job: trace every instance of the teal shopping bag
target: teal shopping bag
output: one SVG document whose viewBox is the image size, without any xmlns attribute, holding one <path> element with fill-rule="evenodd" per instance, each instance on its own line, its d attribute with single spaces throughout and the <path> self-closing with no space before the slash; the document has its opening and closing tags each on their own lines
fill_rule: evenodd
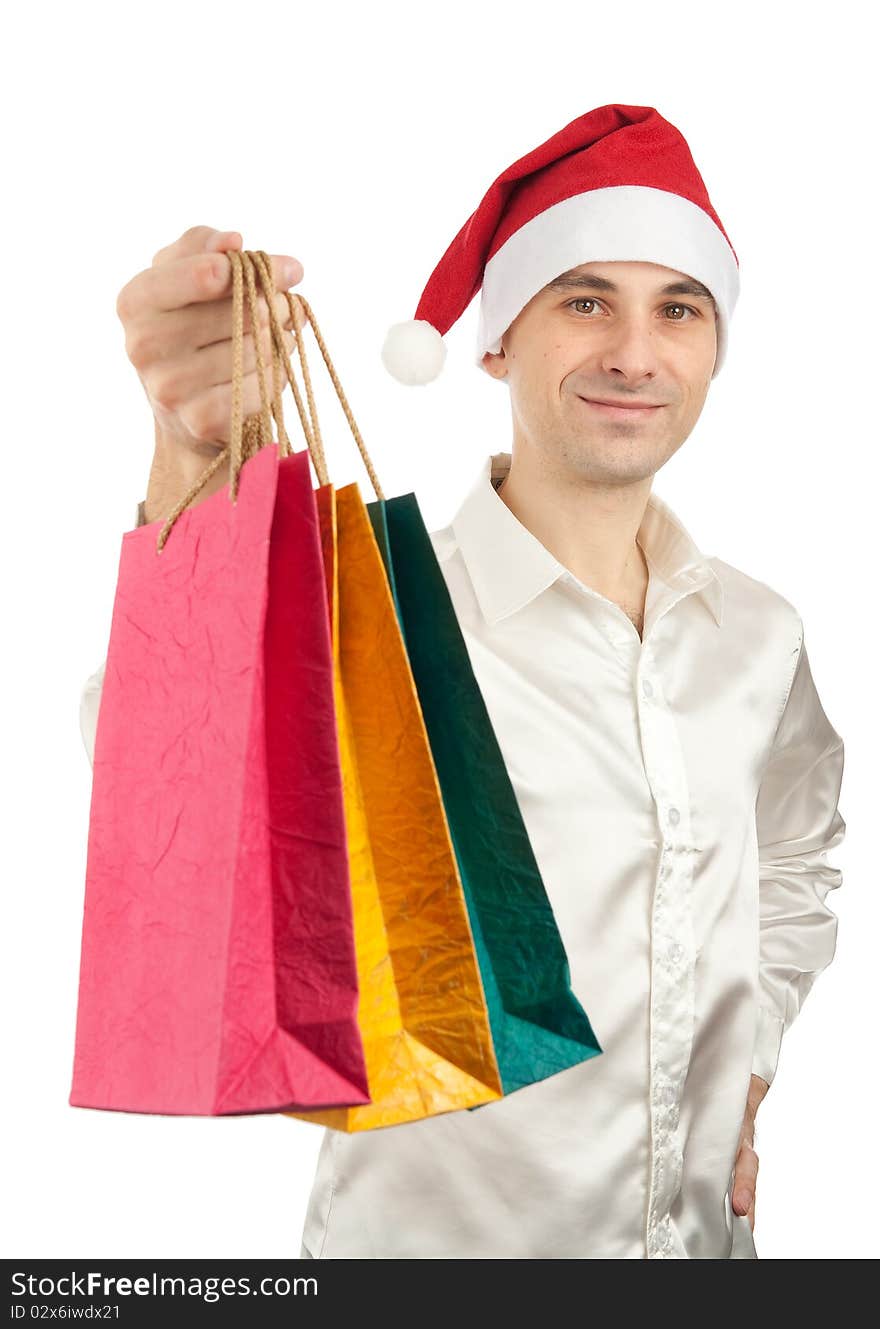
<svg viewBox="0 0 880 1329">
<path fill-rule="evenodd" d="M 367 504 L 374 533 L 384 561 L 421 706 L 463 886 L 485 990 L 495 1050 L 505 1095 L 586 1060 L 602 1052 L 586 1013 L 571 989 L 568 959 L 491 720 L 477 682 L 453 604 L 414 493 Z"/>
</svg>

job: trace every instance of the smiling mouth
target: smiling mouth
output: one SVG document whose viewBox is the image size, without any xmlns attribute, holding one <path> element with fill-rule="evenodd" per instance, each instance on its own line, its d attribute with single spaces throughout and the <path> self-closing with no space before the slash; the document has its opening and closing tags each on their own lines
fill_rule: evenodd
<svg viewBox="0 0 880 1329">
<path fill-rule="evenodd" d="M 662 409 L 661 405 L 610 403 L 580 397 L 580 400 L 593 409 L 611 416 L 634 418 L 648 416 L 657 410 Z"/>
</svg>

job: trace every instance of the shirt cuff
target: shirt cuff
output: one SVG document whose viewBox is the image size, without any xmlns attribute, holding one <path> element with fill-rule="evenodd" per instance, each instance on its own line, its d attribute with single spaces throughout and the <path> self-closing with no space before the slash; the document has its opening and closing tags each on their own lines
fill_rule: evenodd
<svg viewBox="0 0 880 1329">
<path fill-rule="evenodd" d="M 765 1008 L 759 1006 L 755 1041 L 752 1062 L 751 1073 L 758 1076 L 771 1083 L 776 1072 L 784 1030 L 784 1021 Z"/>
</svg>

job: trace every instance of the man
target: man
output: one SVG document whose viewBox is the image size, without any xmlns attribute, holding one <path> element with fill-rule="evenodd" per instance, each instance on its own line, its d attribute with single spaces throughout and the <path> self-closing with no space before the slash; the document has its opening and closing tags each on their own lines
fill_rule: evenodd
<svg viewBox="0 0 880 1329">
<path fill-rule="evenodd" d="M 513 449 L 487 458 L 451 524 L 432 536 L 569 957 L 572 981 L 604 1050 L 601 1055 L 481 1108 L 365 1133 L 325 1132 L 303 1234 L 302 1255 L 318 1258 L 755 1258 L 755 1113 L 776 1071 L 782 1036 L 835 947 L 836 919 L 824 899 L 842 878 L 825 860 L 846 829 L 838 809 L 844 748 L 818 701 L 797 611 L 779 593 L 698 549 L 680 521 L 651 489 L 654 475 L 689 436 L 725 353 L 739 267 L 682 136 L 652 108 L 609 105 L 583 115 L 499 176 L 432 274 L 412 324 L 392 328 L 382 355 L 401 382 L 427 383 L 444 362 L 441 338 L 482 285 L 478 363 L 511 392 Z M 189 234 L 125 290 L 120 305 L 130 350 L 151 400 L 159 399 L 156 460 L 139 520 L 164 517 L 194 477 L 180 459 L 219 445 L 228 372 L 221 359 L 199 380 L 198 354 L 216 353 L 206 300 L 229 309 L 221 274 L 203 275 L 192 252 L 225 240 Z M 93 744 L 101 670 L 83 693 L 83 733 Z"/>
</svg>

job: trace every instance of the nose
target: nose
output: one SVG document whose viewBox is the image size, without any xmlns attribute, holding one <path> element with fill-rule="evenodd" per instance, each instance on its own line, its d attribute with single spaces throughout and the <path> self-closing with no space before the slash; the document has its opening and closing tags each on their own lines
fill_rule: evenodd
<svg viewBox="0 0 880 1329">
<path fill-rule="evenodd" d="M 612 327 L 608 327 L 600 352 L 601 368 L 608 374 L 635 386 L 643 380 L 650 381 L 658 371 L 657 346 L 652 327 L 643 318 L 619 318 Z"/>
</svg>

